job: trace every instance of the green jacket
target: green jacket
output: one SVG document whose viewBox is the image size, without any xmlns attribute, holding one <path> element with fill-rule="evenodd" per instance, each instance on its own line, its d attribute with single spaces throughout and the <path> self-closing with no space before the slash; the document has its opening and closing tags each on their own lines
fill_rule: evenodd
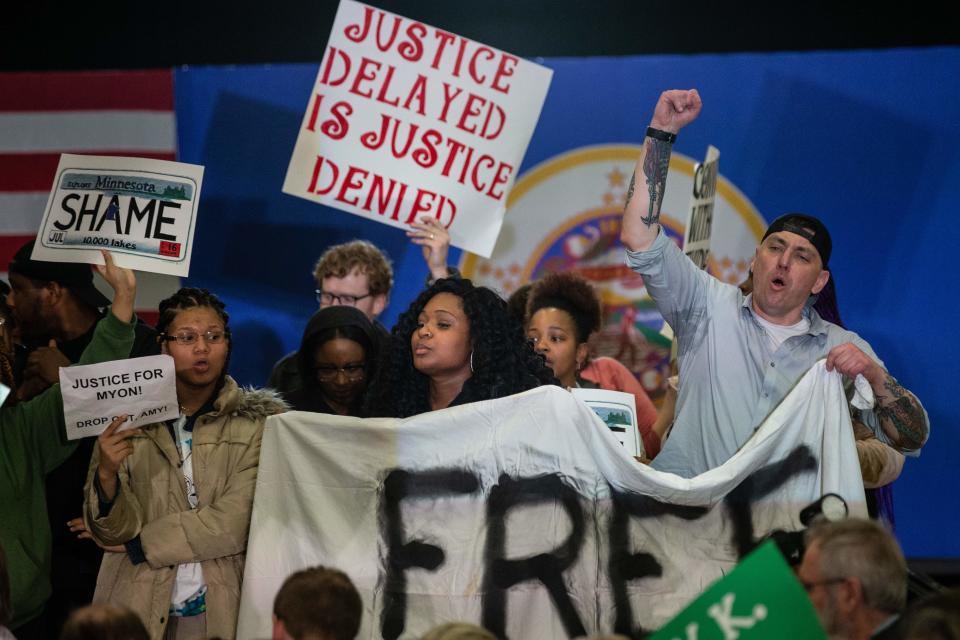
<svg viewBox="0 0 960 640">
<path fill-rule="evenodd" d="M 65 428 L 60 385 L 56 384 L 29 401 L 0 409 L 0 542 L 6 553 L 11 587 L 13 619 L 9 627 L 14 630 L 38 616 L 51 593 L 50 576 L 51 534 L 47 513 L 45 490 L 45 476 L 63 462 L 76 449 L 77 441 L 65 441 Z M 123 323 L 110 313 L 98 323 L 93 338 L 77 364 L 89 364 L 127 358 L 134 341 L 134 325 Z"/>
</svg>

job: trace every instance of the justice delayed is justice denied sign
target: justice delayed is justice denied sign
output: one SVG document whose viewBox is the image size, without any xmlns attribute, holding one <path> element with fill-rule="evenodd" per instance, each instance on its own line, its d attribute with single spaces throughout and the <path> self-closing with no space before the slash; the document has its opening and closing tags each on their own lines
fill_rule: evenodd
<svg viewBox="0 0 960 640">
<path fill-rule="evenodd" d="M 164 421 L 180 416 L 176 393 L 174 363 L 170 355 L 157 355 L 81 366 L 65 367 L 60 368 L 60 382 L 63 401 L 67 440 L 71 440 L 100 435 L 117 416 L 128 416 L 121 430 Z"/>
<path fill-rule="evenodd" d="M 538 119 L 552 75 L 551 70 L 455 34 L 350 0 L 342 0 L 285 178 L 283 192 L 401 228 L 424 216 L 434 217 L 448 228 L 453 245 L 489 258 L 503 221 L 508 194 Z"/>
<path fill-rule="evenodd" d="M 118 266 L 144 271 L 186 277 L 189 270 L 203 171 L 203 166 L 167 161 L 135 158 L 62 154 L 32 256 L 36 260 L 103 264 L 99 249 L 110 249 Z"/>
</svg>

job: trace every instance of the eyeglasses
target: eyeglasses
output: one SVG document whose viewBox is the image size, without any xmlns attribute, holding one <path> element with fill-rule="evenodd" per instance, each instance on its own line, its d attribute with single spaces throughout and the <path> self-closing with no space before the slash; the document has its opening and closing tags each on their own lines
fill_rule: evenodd
<svg viewBox="0 0 960 640">
<path fill-rule="evenodd" d="M 210 330 L 202 333 L 190 332 L 181 332 L 174 335 L 161 334 L 160 338 L 164 341 L 170 342 L 175 341 L 181 345 L 187 346 L 194 345 L 199 337 L 203 337 L 206 344 L 219 344 L 223 342 L 226 336 L 225 331 L 219 330 Z"/>
<path fill-rule="evenodd" d="M 315 291 L 317 302 L 322 305 L 329 306 L 355 306 L 359 301 L 371 296 L 374 294 L 370 293 L 361 296 L 357 296 L 346 294 L 340 295 L 334 294 L 317 289 Z"/>
<path fill-rule="evenodd" d="M 811 582 L 800 580 L 801 584 L 807 593 L 810 593 L 816 586 L 824 586 L 832 584 L 837 584 L 846 581 L 847 577 L 840 577 L 838 578 L 834 578 Z"/>
<path fill-rule="evenodd" d="M 365 374 L 365 366 L 361 364 L 351 364 L 344 367 L 337 367 L 329 365 L 319 365 L 315 367 L 317 379 L 321 382 L 329 382 L 334 380 L 342 373 L 348 381 L 357 381 L 363 378 Z"/>
</svg>

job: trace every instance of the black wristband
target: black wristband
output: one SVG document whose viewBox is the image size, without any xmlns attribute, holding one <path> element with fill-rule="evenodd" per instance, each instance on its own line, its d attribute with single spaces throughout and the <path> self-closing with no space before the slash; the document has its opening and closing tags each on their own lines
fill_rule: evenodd
<svg viewBox="0 0 960 640">
<path fill-rule="evenodd" d="M 651 127 L 648 127 L 646 131 L 646 136 L 672 144 L 677 140 L 677 133 L 672 133 Z"/>
</svg>

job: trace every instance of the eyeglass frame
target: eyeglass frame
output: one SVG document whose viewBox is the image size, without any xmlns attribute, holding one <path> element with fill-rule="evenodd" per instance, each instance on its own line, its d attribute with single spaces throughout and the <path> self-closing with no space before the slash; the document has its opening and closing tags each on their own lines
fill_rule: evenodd
<svg viewBox="0 0 960 640">
<path fill-rule="evenodd" d="M 223 341 L 229 340 L 230 334 L 229 329 L 217 330 L 219 331 L 209 330 L 202 332 L 188 331 L 175 335 L 162 333 L 158 336 L 158 340 L 168 342 L 175 342 L 179 345 L 184 346 L 192 346 L 201 336 L 206 344 L 219 344 Z M 220 340 L 212 340 L 210 335 L 216 333 L 220 334 Z M 193 336 L 192 340 L 187 341 L 189 336 Z"/>
<path fill-rule="evenodd" d="M 349 381 L 358 381 L 365 377 L 367 373 L 367 364 L 361 364 L 359 365 L 349 365 L 352 370 L 359 372 L 359 375 L 351 373 L 346 367 L 337 367 L 330 365 L 314 366 L 314 373 L 319 382 L 330 382 L 336 380 L 338 376 L 342 373 L 345 379 Z M 331 374 L 329 377 L 322 375 L 322 373 Z"/>
<path fill-rule="evenodd" d="M 345 306 L 356 307 L 357 303 L 362 300 L 375 295 L 371 292 L 361 296 L 355 296 L 351 294 L 344 294 L 340 295 L 327 292 L 316 288 L 315 293 L 316 300 L 318 304 L 323 305 L 324 303 L 322 299 L 323 296 L 329 296 L 331 300 L 330 304 L 327 306 Z M 351 299 L 353 302 L 347 302 L 346 299 Z M 333 304 L 334 299 L 338 304 Z"/>
</svg>

